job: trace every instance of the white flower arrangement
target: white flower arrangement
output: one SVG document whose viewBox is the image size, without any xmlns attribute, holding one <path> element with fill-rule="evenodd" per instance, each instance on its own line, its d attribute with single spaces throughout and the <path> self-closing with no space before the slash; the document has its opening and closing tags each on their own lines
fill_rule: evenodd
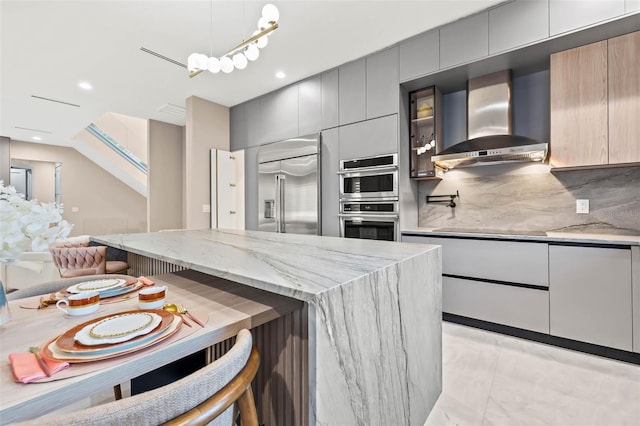
<svg viewBox="0 0 640 426">
<path fill-rule="evenodd" d="M 36 200 L 27 201 L 11 186 L 6 186 L 0 180 L 0 262 L 9 264 L 18 261 L 23 251 L 47 251 L 50 245 L 60 239 L 67 238 L 73 226 L 62 218 L 63 207 L 54 203 L 41 203 Z"/>
</svg>

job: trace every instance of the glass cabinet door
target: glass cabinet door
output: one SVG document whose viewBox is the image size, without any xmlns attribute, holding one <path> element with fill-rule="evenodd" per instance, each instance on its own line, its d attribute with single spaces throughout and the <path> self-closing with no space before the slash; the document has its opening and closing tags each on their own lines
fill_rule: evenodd
<svg viewBox="0 0 640 426">
<path fill-rule="evenodd" d="M 441 95 L 438 89 L 434 86 L 416 91 L 410 93 L 410 112 L 411 116 L 410 125 L 410 167 L 410 177 L 421 179 L 440 177 L 441 171 L 431 162 L 431 157 L 441 150 L 442 140 L 441 134 L 442 130 L 440 114 L 441 100 Z"/>
</svg>

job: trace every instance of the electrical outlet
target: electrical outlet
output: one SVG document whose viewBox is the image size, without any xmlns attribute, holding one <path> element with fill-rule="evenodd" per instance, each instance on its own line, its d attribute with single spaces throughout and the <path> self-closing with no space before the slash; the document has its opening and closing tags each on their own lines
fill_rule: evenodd
<svg viewBox="0 0 640 426">
<path fill-rule="evenodd" d="M 202 212 L 205 213 L 210 213 L 211 211 L 211 206 L 208 204 L 203 204 L 202 207 Z"/>
<path fill-rule="evenodd" d="M 79 208 L 77 207 L 72 207 L 71 211 L 72 213 L 76 213 L 79 212 Z"/>
<path fill-rule="evenodd" d="M 576 213 L 581 214 L 588 214 L 589 212 L 589 200 L 587 199 L 577 199 L 576 202 Z"/>
</svg>

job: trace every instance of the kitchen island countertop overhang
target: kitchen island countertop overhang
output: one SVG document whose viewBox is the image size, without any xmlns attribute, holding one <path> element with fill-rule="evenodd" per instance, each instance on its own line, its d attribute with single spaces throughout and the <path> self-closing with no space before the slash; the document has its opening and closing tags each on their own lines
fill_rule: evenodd
<svg viewBox="0 0 640 426">
<path fill-rule="evenodd" d="M 304 301 L 305 346 L 300 353 L 307 371 L 292 374 L 293 380 L 304 377 L 302 385 L 309 392 L 301 424 L 353 425 L 424 424 L 442 389 L 442 258 L 440 246 L 380 241 L 234 230 L 213 230 L 207 229 L 98 236 L 92 237 L 93 241 L 124 250 L 133 255 L 164 262 L 299 300 Z M 288 392 L 295 393 L 295 385 L 289 385 Z"/>
</svg>

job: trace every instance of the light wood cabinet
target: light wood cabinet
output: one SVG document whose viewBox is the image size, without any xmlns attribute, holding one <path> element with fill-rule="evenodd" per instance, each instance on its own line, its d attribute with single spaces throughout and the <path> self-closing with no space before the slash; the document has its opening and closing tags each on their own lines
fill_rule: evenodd
<svg viewBox="0 0 640 426">
<path fill-rule="evenodd" d="M 640 31 L 608 40 L 608 70 L 609 92 L 609 163 L 617 163 L 640 162 Z"/>
<path fill-rule="evenodd" d="M 615 165 L 640 162 L 640 145 L 637 138 L 640 133 L 640 50 L 640 31 L 561 52 L 551 55 L 550 68 L 551 115 L 550 122 L 551 152 L 550 164 L 555 168 Z"/>
<path fill-rule="evenodd" d="M 551 55 L 550 68 L 551 115 L 550 120 L 551 156 L 550 162 L 555 167 L 564 167 L 608 164 L 607 75 L 607 42 L 604 41 L 564 51 Z"/>
</svg>

